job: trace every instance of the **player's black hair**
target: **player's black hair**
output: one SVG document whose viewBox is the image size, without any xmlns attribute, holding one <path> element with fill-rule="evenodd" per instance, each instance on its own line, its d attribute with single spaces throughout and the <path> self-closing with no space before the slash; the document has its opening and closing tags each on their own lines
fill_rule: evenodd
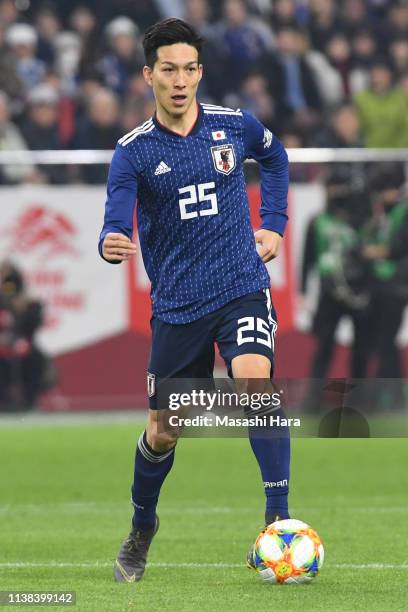
<svg viewBox="0 0 408 612">
<path fill-rule="evenodd" d="M 143 41 L 143 45 L 145 57 L 146 65 L 152 68 L 157 60 L 157 51 L 159 47 L 180 43 L 185 43 L 196 48 L 198 52 L 200 62 L 200 55 L 204 40 L 191 26 L 181 19 L 173 18 L 169 18 L 152 25 L 146 32 Z"/>
</svg>

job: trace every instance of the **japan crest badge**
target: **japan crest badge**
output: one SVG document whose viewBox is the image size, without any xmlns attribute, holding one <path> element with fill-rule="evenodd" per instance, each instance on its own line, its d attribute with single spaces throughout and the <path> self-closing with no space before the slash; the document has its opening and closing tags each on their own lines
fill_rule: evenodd
<svg viewBox="0 0 408 612">
<path fill-rule="evenodd" d="M 211 151 L 213 159 L 214 166 L 217 171 L 223 174 L 228 175 L 235 169 L 236 165 L 236 160 L 234 148 L 232 144 L 218 145 L 220 146 L 211 147 Z"/>
</svg>

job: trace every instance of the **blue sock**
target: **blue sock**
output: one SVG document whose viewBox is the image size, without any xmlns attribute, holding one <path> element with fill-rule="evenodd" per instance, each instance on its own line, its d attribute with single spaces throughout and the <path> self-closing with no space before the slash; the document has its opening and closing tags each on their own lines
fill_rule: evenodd
<svg viewBox="0 0 408 612">
<path fill-rule="evenodd" d="M 132 501 L 134 508 L 134 512 L 132 523 L 134 528 L 142 530 L 148 530 L 154 527 L 155 523 L 155 516 L 160 490 L 163 483 L 173 464 L 174 458 L 174 448 L 162 453 L 154 451 L 147 442 L 146 431 L 140 437 L 138 441 L 135 458 L 134 476 L 134 480 L 132 488 Z"/>
<path fill-rule="evenodd" d="M 265 523 L 270 523 L 278 515 L 281 519 L 289 518 L 288 503 L 290 460 L 290 435 L 288 427 L 249 427 L 249 437 L 251 446 L 259 465 L 263 481 L 266 500 Z M 285 418 L 285 414 L 282 409 L 269 413 L 275 417 Z"/>
</svg>

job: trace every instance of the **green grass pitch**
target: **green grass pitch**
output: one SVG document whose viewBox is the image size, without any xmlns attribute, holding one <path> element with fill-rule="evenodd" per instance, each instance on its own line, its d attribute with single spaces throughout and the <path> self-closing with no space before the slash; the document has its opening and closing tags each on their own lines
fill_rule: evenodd
<svg viewBox="0 0 408 612">
<path fill-rule="evenodd" d="M 159 508 L 161 527 L 152 547 L 145 579 L 136 584 L 117 584 L 112 581 L 112 562 L 123 537 L 128 532 L 130 517 L 129 491 L 135 443 L 141 427 L 134 423 L 89 424 L 32 426 L 6 425 L 0 430 L 0 590 L 76 590 L 76 610 L 105 612 L 134 610 L 143 612 L 174 611 L 248 612 L 252 610 L 369 612 L 407 609 L 408 564 L 408 447 L 406 439 L 349 440 L 297 439 L 293 440 L 291 498 L 292 516 L 310 523 L 323 538 L 327 558 L 320 576 L 308 586 L 273 586 L 264 584 L 256 574 L 245 567 L 246 552 L 263 523 L 263 493 L 255 460 L 246 439 L 183 439 L 177 448 L 174 468 L 163 488 Z"/>
</svg>

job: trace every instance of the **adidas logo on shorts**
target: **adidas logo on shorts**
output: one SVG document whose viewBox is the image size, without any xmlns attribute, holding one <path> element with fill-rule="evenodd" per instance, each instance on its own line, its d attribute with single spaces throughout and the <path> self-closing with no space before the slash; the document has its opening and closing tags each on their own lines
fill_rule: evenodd
<svg viewBox="0 0 408 612">
<path fill-rule="evenodd" d="M 155 171 L 155 176 L 166 173 L 171 171 L 171 169 L 165 162 L 161 161 L 159 165 L 157 167 Z"/>
</svg>

